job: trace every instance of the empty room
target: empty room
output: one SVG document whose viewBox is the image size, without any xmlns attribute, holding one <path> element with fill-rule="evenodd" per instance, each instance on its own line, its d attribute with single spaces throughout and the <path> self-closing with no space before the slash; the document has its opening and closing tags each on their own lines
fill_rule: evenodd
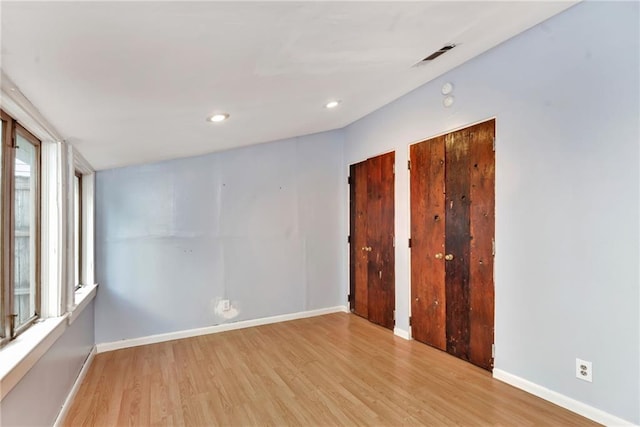
<svg viewBox="0 0 640 427">
<path fill-rule="evenodd" d="M 304 426 L 640 425 L 640 1 L 15 1 L 0 1 L 0 168 L 0 426 L 7 426 L 287 425 Z"/>
</svg>

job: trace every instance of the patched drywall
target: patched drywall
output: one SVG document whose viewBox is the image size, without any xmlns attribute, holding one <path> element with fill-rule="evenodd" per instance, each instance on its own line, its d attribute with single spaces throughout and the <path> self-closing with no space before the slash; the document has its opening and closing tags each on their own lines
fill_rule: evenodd
<svg viewBox="0 0 640 427">
<path fill-rule="evenodd" d="M 342 203 L 346 189 L 342 155 L 342 133 L 327 132 L 222 153 L 112 170 L 97 173 L 96 205 L 97 277 L 101 285 L 96 308 L 96 342 L 107 342 L 328 307 L 346 304 L 346 240 L 345 236 L 346 208 Z"/>
</svg>

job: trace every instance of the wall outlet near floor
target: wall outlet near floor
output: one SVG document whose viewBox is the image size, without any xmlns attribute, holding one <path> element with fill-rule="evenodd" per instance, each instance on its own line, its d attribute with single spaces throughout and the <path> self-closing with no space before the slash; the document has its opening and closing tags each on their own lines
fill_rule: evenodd
<svg viewBox="0 0 640 427">
<path fill-rule="evenodd" d="M 221 305 L 222 311 L 229 311 L 230 309 L 230 301 L 227 299 L 223 299 L 225 300 L 221 300 Z"/>
<path fill-rule="evenodd" d="M 576 357 L 576 377 L 580 379 L 588 382 L 592 382 L 592 362 L 583 360 Z"/>
</svg>

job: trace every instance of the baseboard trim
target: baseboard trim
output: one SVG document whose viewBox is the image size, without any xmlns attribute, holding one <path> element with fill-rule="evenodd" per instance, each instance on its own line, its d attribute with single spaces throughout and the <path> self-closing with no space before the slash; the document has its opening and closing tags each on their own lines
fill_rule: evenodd
<svg viewBox="0 0 640 427">
<path fill-rule="evenodd" d="M 84 379 L 90 367 L 97 352 L 96 350 L 96 346 L 94 346 L 85 361 L 78 376 L 74 382 L 73 386 L 64 402 L 60 411 L 53 425 L 55 427 L 60 427 L 63 423 L 74 399 L 81 386 Z"/>
<path fill-rule="evenodd" d="M 494 378 L 548 401 L 606 426 L 634 426 L 635 424 L 574 399 L 522 378 L 502 370 L 494 368 L 493 373 Z"/>
<path fill-rule="evenodd" d="M 394 335 L 395 335 L 402 338 L 406 340 L 411 340 L 410 333 L 407 331 L 403 329 L 395 327 L 393 331 Z"/>
<path fill-rule="evenodd" d="M 120 349 L 164 342 L 173 340 L 193 337 L 234 330 L 275 323 L 311 317 L 340 312 L 349 313 L 347 306 L 336 306 L 326 308 L 255 319 L 221 324 L 213 326 L 180 331 L 173 332 L 117 341 L 113 342 L 101 343 L 96 345 L 97 353 L 101 353 Z"/>
</svg>

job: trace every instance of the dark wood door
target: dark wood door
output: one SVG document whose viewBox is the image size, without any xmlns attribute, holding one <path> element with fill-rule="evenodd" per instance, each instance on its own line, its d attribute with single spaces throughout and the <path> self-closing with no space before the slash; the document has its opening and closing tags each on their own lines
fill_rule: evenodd
<svg viewBox="0 0 640 427">
<path fill-rule="evenodd" d="M 411 170 L 411 226 L 412 334 L 414 338 L 489 370 L 493 367 L 492 349 L 494 332 L 493 252 L 495 195 L 495 154 L 493 148 L 496 121 L 492 120 L 414 145 L 410 148 Z"/>
<path fill-rule="evenodd" d="M 410 214 L 411 230 L 411 274 L 412 316 L 411 321 L 413 338 L 431 345 L 442 350 L 446 350 L 446 304 L 444 284 L 445 280 L 445 266 L 442 260 L 444 256 L 445 226 L 445 199 L 444 195 L 445 181 L 445 137 L 441 136 L 428 141 L 410 146 L 411 175 L 410 186 L 411 208 Z"/>
<path fill-rule="evenodd" d="M 350 280 L 351 296 L 351 309 L 354 313 L 364 317 L 375 323 L 391 329 L 394 327 L 395 288 L 394 251 L 394 172 L 395 153 L 387 153 L 350 166 L 350 205 L 351 239 L 350 254 L 351 276 Z"/>
<path fill-rule="evenodd" d="M 368 204 L 368 185 L 367 162 L 365 161 L 350 166 L 350 279 L 351 311 L 363 317 L 368 318 L 368 238 L 367 234 Z"/>
</svg>

